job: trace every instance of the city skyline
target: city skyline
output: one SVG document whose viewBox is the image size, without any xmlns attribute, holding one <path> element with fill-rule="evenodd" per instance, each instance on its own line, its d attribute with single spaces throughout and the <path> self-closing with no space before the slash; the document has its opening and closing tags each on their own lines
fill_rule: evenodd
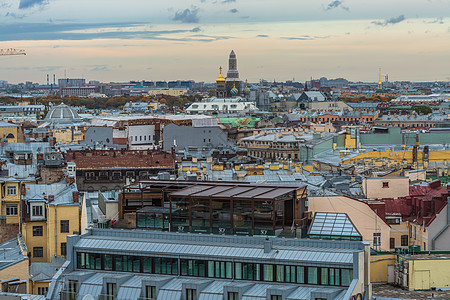
<svg viewBox="0 0 450 300">
<path fill-rule="evenodd" d="M 239 60 L 241 79 L 255 82 L 260 79 L 305 81 L 311 77 L 345 78 L 352 81 L 378 81 L 378 67 L 393 80 L 430 81 L 450 79 L 450 33 L 449 18 L 442 13 L 450 10 L 450 0 L 424 1 L 398 1 L 394 4 L 386 0 L 370 3 L 353 0 L 307 1 L 200 0 L 189 3 L 179 0 L 168 3 L 132 0 L 126 2 L 98 0 L 94 2 L 80 0 L 74 5 L 58 0 L 2 0 L 0 4 L 1 25 L 0 48 L 19 48 L 27 50 L 27 56 L 0 57 L 0 80 L 7 80 L 13 83 L 28 81 L 45 83 L 47 74 L 56 74 L 57 78 L 69 77 L 103 81 L 152 80 L 191 80 L 213 82 L 221 65 L 226 72 L 228 54 L 234 48 Z"/>
</svg>

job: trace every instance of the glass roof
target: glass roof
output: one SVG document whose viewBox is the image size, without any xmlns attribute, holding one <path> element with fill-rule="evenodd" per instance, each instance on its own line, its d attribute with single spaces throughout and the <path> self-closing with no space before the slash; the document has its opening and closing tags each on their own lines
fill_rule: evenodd
<svg viewBox="0 0 450 300">
<path fill-rule="evenodd" d="M 317 212 L 312 223 L 310 228 L 309 233 L 310 238 L 314 238 L 353 239 L 361 240 L 362 237 L 349 218 L 346 213 L 329 213 Z"/>
</svg>

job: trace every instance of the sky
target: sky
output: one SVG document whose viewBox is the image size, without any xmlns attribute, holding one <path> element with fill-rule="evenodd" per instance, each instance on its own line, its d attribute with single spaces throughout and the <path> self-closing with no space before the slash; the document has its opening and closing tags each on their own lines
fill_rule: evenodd
<svg viewBox="0 0 450 300">
<path fill-rule="evenodd" d="M 45 83 L 47 74 L 61 78 L 82 78 L 107 82 L 123 82 L 131 80 L 189 80 L 215 82 L 220 65 L 227 71 L 229 54 L 232 49 L 236 52 L 241 79 L 257 83 L 260 79 L 281 81 L 290 80 L 303 81 L 313 78 L 345 78 L 352 81 L 377 81 L 379 68 L 393 81 L 401 80 L 420 81 L 450 81 L 450 0 L 191 0 L 0 0 L 0 48 L 18 48 L 27 51 L 27 56 L 0 56 L 0 79 L 15 83 L 29 81 Z"/>
</svg>

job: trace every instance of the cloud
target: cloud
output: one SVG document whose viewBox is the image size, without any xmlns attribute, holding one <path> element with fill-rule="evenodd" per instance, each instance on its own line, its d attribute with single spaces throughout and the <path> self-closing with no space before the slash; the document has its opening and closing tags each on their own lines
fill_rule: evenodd
<svg viewBox="0 0 450 300">
<path fill-rule="evenodd" d="M 89 70 L 94 72 L 99 71 L 109 71 L 109 69 L 107 65 L 92 65 L 94 66 L 90 66 L 88 67 L 93 67 Z"/>
<path fill-rule="evenodd" d="M 198 13 L 199 9 L 198 7 L 192 6 L 191 9 L 180 10 L 176 12 L 174 18 L 173 16 L 172 20 L 177 21 L 179 21 L 183 23 L 198 23 L 199 21 Z"/>
<path fill-rule="evenodd" d="M 7 12 L 5 15 L 5 17 L 10 17 L 16 19 L 22 19 L 26 17 L 26 15 L 24 14 L 18 14 L 11 12 Z"/>
<path fill-rule="evenodd" d="M 48 4 L 48 0 L 20 0 L 19 7 L 19 9 L 26 9 L 30 8 L 34 6 L 42 6 Z"/>
<path fill-rule="evenodd" d="M 336 8 L 340 8 L 339 7 L 347 11 L 349 11 L 349 8 L 343 5 L 343 1 L 339 0 L 335 0 L 331 2 L 323 9 L 326 11 Z"/>
<path fill-rule="evenodd" d="M 393 17 L 389 19 L 386 19 L 382 21 L 373 21 L 370 23 L 380 26 L 386 26 L 392 24 L 396 24 L 401 22 L 405 20 L 406 19 L 404 15 L 401 15 L 397 17 Z"/>
<path fill-rule="evenodd" d="M 201 27 L 195 27 L 190 29 L 154 30 L 150 30 L 147 24 L 119 23 L 98 23 L 94 24 L 84 23 L 65 23 L 61 24 L 51 23 L 24 23 L 19 26 L 15 24 L 10 24 L 0 23 L 0 41 L 35 40 L 80 40 L 103 39 L 143 39 L 177 41 L 197 41 L 191 37 L 186 37 L 185 34 L 197 33 L 201 31 Z M 55 48 L 60 47 L 60 45 L 56 45 Z"/>
<path fill-rule="evenodd" d="M 228 11 L 231 13 L 238 13 L 239 11 L 235 8 L 231 9 Z"/>
<path fill-rule="evenodd" d="M 261 34 L 256 36 L 257 37 L 262 37 L 265 38 L 270 36 L 264 34 Z"/>
<path fill-rule="evenodd" d="M 433 24 L 444 24 L 443 18 L 442 17 L 438 17 L 440 18 L 437 18 L 431 21 L 427 21 L 424 23 Z"/>
<path fill-rule="evenodd" d="M 300 40 L 304 41 L 309 40 L 326 39 L 333 37 L 331 35 L 323 36 L 317 36 L 301 35 L 303 36 L 295 37 L 280 37 L 281 39 L 290 40 Z"/>
</svg>

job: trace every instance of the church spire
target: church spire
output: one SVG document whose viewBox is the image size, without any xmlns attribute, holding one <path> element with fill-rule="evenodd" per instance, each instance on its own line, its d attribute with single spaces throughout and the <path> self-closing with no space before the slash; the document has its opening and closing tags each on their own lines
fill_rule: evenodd
<svg viewBox="0 0 450 300">
<path fill-rule="evenodd" d="M 378 89 L 382 89 L 382 85 L 381 74 L 381 68 L 379 68 L 379 76 L 378 85 Z"/>
</svg>

